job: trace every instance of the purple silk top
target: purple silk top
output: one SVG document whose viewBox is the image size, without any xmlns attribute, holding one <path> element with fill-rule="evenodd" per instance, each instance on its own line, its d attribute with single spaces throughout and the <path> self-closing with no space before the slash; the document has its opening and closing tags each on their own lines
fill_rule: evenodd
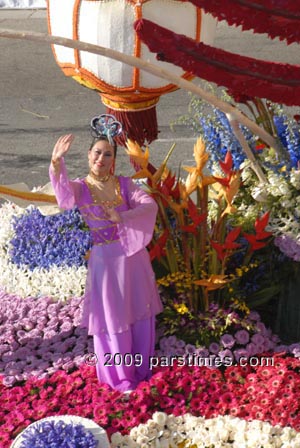
<svg viewBox="0 0 300 448">
<path fill-rule="evenodd" d="M 69 180 L 63 159 L 62 158 L 59 175 L 55 175 L 50 166 L 49 174 L 59 206 L 63 209 L 70 209 L 77 205 L 92 234 L 93 245 L 89 260 L 82 325 L 88 327 L 90 334 L 98 334 L 104 332 L 113 334 L 128 330 L 130 325 L 138 320 L 146 319 L 162 311 L 162 306 L 157 289 L 154 275 L 146 247 L 152 238 L 157 212 L 157 204 L 148 194 L 136 186 L 129 177 L 117 177 L 117 183 L 119 187 L 120 201 L 115 208 L 120 214 L 122 222 L 114 223 L 106 218 L 102 206 L 96 203 L 88 186 L 84 179 Z"/>
</svg>

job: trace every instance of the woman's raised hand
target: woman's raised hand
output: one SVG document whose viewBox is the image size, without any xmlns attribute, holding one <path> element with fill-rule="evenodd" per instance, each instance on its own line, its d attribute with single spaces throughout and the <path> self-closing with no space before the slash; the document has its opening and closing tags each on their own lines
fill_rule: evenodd
<svg viewBox="0 0 300 448">
<path fill-rule="evenodd" d="M 70 134 L 66 134 L 68 135 L 61 136 L 57 141 L 54 147 L 52 154 L 52 161 L 56 161 L 62 158 L 69 150 L 74 139 L 74 135 Z"/>
</svg>

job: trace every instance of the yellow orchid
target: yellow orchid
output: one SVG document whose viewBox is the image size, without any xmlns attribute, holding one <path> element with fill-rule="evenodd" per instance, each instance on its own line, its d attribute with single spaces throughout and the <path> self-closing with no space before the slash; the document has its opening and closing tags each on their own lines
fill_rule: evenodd
<svg viewBox="0 0 300 448">
<path fill-rule="evenodd" d="M 185 314 L 189 312 L 189 310 L 186 305 L 185 303 L 176 304 L 175 302 L 174 307 L 180 315 L 181 314 Z"/>
</svg>

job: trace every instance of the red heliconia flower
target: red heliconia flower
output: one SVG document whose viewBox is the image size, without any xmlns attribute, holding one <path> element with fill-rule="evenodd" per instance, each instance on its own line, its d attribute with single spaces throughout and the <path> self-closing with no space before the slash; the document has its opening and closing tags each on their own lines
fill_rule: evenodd
<svg viewBox="0 0 300 448">
<path fill-rule="evenodd" d="M 267 226 L 269 220 L 270 212 L 267 212 L 263 214 L 261 218 L 257 218 L 254 225 L 255 230 L 256 234 L 250 234 L 244 233 L 244 237 L 246 238 L 250 245 L 252 251 L 260 249 L 264 247 L 265 247 L 268 242 L 269 241 L 264 241 L 272 235 L 272 232 L 265 231 L 265 227 Z"/>
<path fill-rule="evenodd" d="M 172 192 L 176 183 L 176 174 L 172 175 L 169 172 L 165 179 L 161 182 L 160 186 L 160 190 L 167 196 L 171 195 L 172 197 Z"/>
<path fill-rule="evenodd" d="M 182 225 L 181 230 L 192 233 L 197 234 L 198 230 L 197 228 L 200 224 L 206 220 L 207 214 L 205 213 L 198 213 L 198 209 L 194 202 L 190 199 L 189 198 L 188 205 L 188 212 L 190 217 L 192 221 L 191 225 L 183 226 Z"/>
<path fill-rule="evenodd" d="M 232 177 L 235 172 L 232 168 L 233 168 L 233 160 L 232 155 L 230 151 L 227 151 L 224 162 L 219 160 L 219 164 L 222 170 L 226 176 L 222 178 L 214 176 L 217 182 L 218 182 L 225 187 L 229 187 L 230 183 Z"/>
<path fill-rule="evenodd" d="M 258 241 L 255 235 L 248 234 L 244 234 L 244 236 L 247 240 L 249 243 L 251 247 L 251 251 L 259 250 L 260 249 L 266 246 L 267 242 L 263 241 Z"/>
<path fill-rule="evenodd" d="M 214 176 L 213 176 L 217 182 L 218 182 L 222 185 L 227 188 L 228 186 L 229 188 L 231 177 L 231 175 L 229 175 L 223 178 Z"/>
<path fill-rule="evenodd" d="M 169 172 L 167 176 L 160 182 L 155 185 L 155 189 L 159 192 L 163 194 L 162 195 L 158 194 L 158 196 L 161 200 L 164 207 L 168 207 L 168 202 L 167 198 L 174 198 L 172 199 L 177 200 L 180 198 L 180 194 L 178 182 L 175 174 L 173 175 Z M 152 186 L 151 182 L 148 178 L 148 183 L 151 187 Z M 154 193 L 154 197 L 156 193 Z"/>
<path fill-rule="evenodd" d="M 225 239 L 225 244 L 229 244 L 227 245 L 233 244 L 233 245 L 235 244 L 235 247 L 233 248 L 241 247 L 239 246 L 241 245 L 236 243 L 232 243 L 236 240 L 240 233 L 241 229 L 241 227 L 237 227 L 233 229 L 227 234 L 227 235 Z"/>
<path fill-rule="evenodd" d="M 225 257 L 226 257 L 234 250 L 240 247 L 242 245 L 240 244 L 235 242 L 236 238 L 240 235 L 241 227 L 236 227 L 228 233 L 223 244 L 218 242 L 212 241 L 211 242 L 212 247 L 216 250 L 218 258 L 223 261 Z"/>
<path fill-rule="evenodd" d="M 257 237 L 257 239 L 263 239 L 272 235 L 272 232 L 266 232 L 265 229 L 269 221 L 270 212 L 265 212 L 260 219 L 258 217 L 256 220 L 254 225 Z"/>
<path fill-rule="evenodd" d="M 224 162 L 223 161 L 219 161 L 219 164 L 223 172 L 228 175 L 232 173 L 233 161 L 232 155 L 230 151 L 227 151 Z"/>
<path fill-rule="evenodd" d="M 178 181 L 176 177 L 176 174 L 172 175 L 170 171 L 166 177 L 162 180 L 160 185 L 159 188 L 162 193 L 166 196 L 170 196 L 174 199 L 178 199 L 180 198 L 180 194 Z"/>
<path fill-rule="evenodd" d="M 165 255 L 165 247 L 167 239 L 168 239 L 169 231 L 167 228 L 163 233 L 158 239 L 156 243 L 150 250 L 149 255 L 150 255 L 150 259 L 152 262 L 155 258 L 159 259 L 163 256 Z"/>
</svg>

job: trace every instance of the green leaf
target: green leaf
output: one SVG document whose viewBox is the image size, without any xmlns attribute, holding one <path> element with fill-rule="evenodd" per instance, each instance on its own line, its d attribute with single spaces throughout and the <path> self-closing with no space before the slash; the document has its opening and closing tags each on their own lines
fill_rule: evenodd
<svg viewBox="0 0 300 448">
<path fill-rule="evenodd" d="M 248 297 L 246 302 L 248 306 L 252 308 L 266 303 L 270 300 L 276 297 L 277 293 L 278 295 L 282 287 L 278 284 L 267 287 L 253 294 L 249 297 Z"/>
</svg>

